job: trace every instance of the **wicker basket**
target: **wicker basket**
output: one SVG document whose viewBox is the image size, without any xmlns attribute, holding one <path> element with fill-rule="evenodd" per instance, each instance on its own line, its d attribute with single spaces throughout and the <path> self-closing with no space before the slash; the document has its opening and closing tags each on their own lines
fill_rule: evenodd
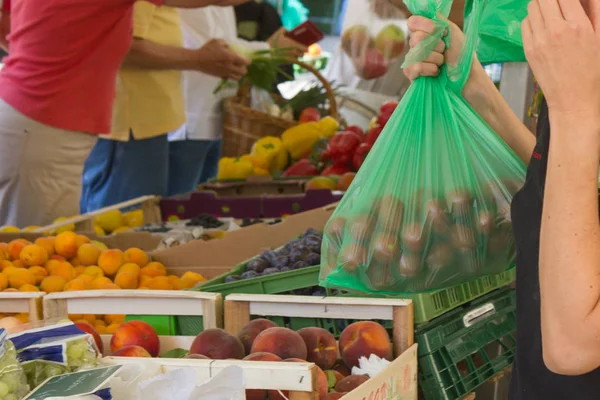
<svg viewBox="0 0 600 400">
<path fill-rule="evenodd" d="M 250 152 L 253 144 L 262 137 L 269 136 L 280 136 L 285 130 L 298 124 L 298 121 L 290 121 L 250 108 L 250 86 L 240 86 L 237 95 L 226 99 L 224 103 L 224 127 L 223 156 L 236 157 Z M 297 60 L 289 61 L 312 73 L 321 83 L 326 90 L 329 103 L 329 115 L 337 119 L 338 114 L 334 91 L 329 82 L 312 66 Z"/>
</svg>

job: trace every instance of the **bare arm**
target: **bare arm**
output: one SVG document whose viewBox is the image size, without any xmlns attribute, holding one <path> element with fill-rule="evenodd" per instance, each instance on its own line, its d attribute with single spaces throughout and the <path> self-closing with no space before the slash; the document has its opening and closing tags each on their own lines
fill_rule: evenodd
<svg viewBox="0 0 600 400">
<path fill-rule="evenodd" d="M 546 365 L 555 372 L 570 375 L 577 375 L 589 372 L 600 366 L 600 231 L 598 201 L 598 167 L 600 160 L 600 121 L 589 121 L 561 119 L 551 120 L 552 137 L 551 137 L 543 208 L 540 250 L 540 283 L 543 350 Z M 594 141 L 580 139 L 594 137 Z"/>
<path fill-rule="evenodd" d="M 123 63 L 124 68 L 152 69 L 159 70 L 192 70 L 196 69 L 200 66 L 199 53 L 197 50 L 192 50 L 179 47 L 160 44 L 151 41 L 138 38 L 134 38 L 130 50 Z"/>
<path fill-rule="evenodd" d="M 514 113 L 478 61 L 473 66 L 471 77 L 465 88 L 463 93 L 465 98 L 475 110 L 493 129 L 507 144 L 517 155 L 522 161 L 528 164 L 536 142 L 535 136 L 531 132 Z"/>
</svg>

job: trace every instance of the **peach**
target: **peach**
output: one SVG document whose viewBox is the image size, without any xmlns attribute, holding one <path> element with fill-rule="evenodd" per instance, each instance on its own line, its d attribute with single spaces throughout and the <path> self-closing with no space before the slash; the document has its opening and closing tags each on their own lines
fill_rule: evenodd
<svg viewBox="0 0 600 400">
<path fill-rule="evenodd" d="M 331 382 L 332 380 L 333 386 L 343 379 L 344 379 L 345 375 L 344 375 L 338 371 L 334 370 L 326 370 L 328 371 L 324 371 L 328 379 L 328 384 L 330 380 Z"/>
<path fill-rule="evenodd" d="M 190 351 L 191 354 L 201 354 L 215 360 L 234 359 L 242 359 L 245 355 L 244 347 L 240 340 L 235 336 L 231 335 L 223 329 L 213 328 L 205 330 L 196 336 L 191 346 Z"/>
<path fill-rule="evenodd" d="M 85 321 L 86 322 L 78 322 L 74 324 L 78 327 L 78 328 L 84 332 L 92 335 L 96 344 L 97 347 L 100 353 L 103 353 L 104 349 L 103 348 L 103 343 L 101 338 L 97 331 L 94 328 L 89 322 Z"/>
<path fill-rule="evenodd" d="M 19 256 L 20 261 L 26 266 L 31 266 L 42 265 L 48 261 L 49 256 L 47 251 L 43 247 L 33 244 L 32 245 L 28 245 L 23 248 Z"/>
<path fill-rule="evenodd" d="M 392 359 L 392 347 L 388 333 L 385 328 L 376 322 L 368 321 L 358 321 L 346 327 L 340 336 L 339 341 L 339 347 L 340 353 L 345 364 L 349 367 L 359 366 L 358 361 L 360 357 L 368 357 L 373 354 L 391 361 Z"/>
<path fill-rule="evenodd" d="M 336 384 L 335 389 L 336 392 L 350 392 L 358 387 L 370 378 L 366 375 L 351 375 L 346 377 Z"/>
<path fill-rule="evenodd" d="M 77 237 L 78 235 L 70 231 L 66 231 L 61 233 L 56 236 L 55 241 L 55 250 L 56 254 L 60 255 L 68 259 L 74 257 L 77 253 L 78 248 Z"/>
<path fill-rule="evenodd" d="M 267 352 L 275 354 L 283 359 L 296 358 L 306 360 L 307 354 L 307 349 L 303 339 L 298 333 L 286 328 L 274 327 L 262 331 L 255 339 L 251 348 L 251 352 Z"/>
<path fill-rule="evenodd" d="M 320 367 L 317 366 L 317 387 L 319 394 L 319 399 L 324 399 L 328 392 L 329 387 L 328 382 L 327 376 Z M 306 360 L 298 358 L 289 358 L 284 360 L 284 362 L 307 362 Z M 287 394 L 286 397 L 290 397 Z"/>
<path fill-rule="evenodd" d="M 101 253 L 103 251 L 96 246 L 90 243 L 86 243 L 79 247 L 77 252 L 77 256 L 81 265 L 85 266 L 89 266 L 96 265 Z"/>
<path fill-rule="evenodd" d="M 153 357 L 158 356 L 160 345 L 158 335 L 152 326 L 145 322 L 141 321 L 129 321 L 120 326 L 113 335 L 110 343 L 112 352 L 114 353 L 120 349 L 127 346 L 138 346 L 142 347 Z"/>
<path fill-rule="evenodd" d="M 62 292 L 67 282 L 63 277 L 57 276 L 50 276 L 43 279 L 40 285 L 40 288 L 42 291 L 47 293 Z"/>
<path fill-rule="evenodd" d="M 114 249 L 110 250 L 103 251 L 99 257 L 98 261 L 98 265 L 103 271 L 105 275 L 109 276 L 113 276 L 124 263 L 124 256 L 121 250 Z"/>
<path fill-rule="evenodd" d="M 19 257 L 22 250 L 26 246 L 32 244 L 28 241 L 23 239 L 17 239 L 8 243 L 7 249 L 9 253 L 12 260 L 19 260 L 20 257 Z"/>
<path fill-rule="evenodd" d="M 354 179 L 356 173 L 352 172 L 347 172 L 341 176 L 337 183 L 337 185 L 336 189 L 338 190 L 345 191 L 347 190 Z"/>
<path fill-rule="evenodd" d="M 138 357 L 151 358 L 152 356 L 146 349 L 140 346 L 134 345 L 128 345 L 130 346 L 125 346 L 116 351 L 114 351 L 112 355 L 116 357 Z"/>
<path fill-rule="evenodd" d="M 251 353 L 252 345 L 257 336 L 263 331 L 269 328 L 277 327 L 277 324 L 267 319 L 260 318 L 253 320 L 243 328 L 239 331 L 237 335 L 243 344 L 247 355 Z"/>
<path fill-rule="evenodd" d="M 334 392 L 330 392 L 332 393 L 328 393 L 324 400 L 338 400 L 340 399 L 347 394 L 346 392 L 342 393 Z"/>
<path fill-rule="evenodd" d="M 269 361 L 273 362 L 282 361 L 280 357 L 276 355 L 270 353 L 262 352 L 254 353 L 247 356 L 242 360 L 253 361 Z M 258 389 L 246 389 L 246 400 L 264 400 L 268 394 L 268 390 Z"/>
<path fill-rule="evenodd" d="M 328 331 L 322 328 L 312 327 L 307 327 L 297 331 L 304 341 L 308 351 L 306 360 L 314 363 L 321 368 L 325 370 L 331 369 L 334 366 L 337 359 L 337 342 L 333 335 Z"/>
<path fill-rule="evenodd" d="M 41 237 L 35 240 L 34 244 L 39 246 L 43 248 L 47 251 L 48 255 L 48 257 L 55 255 L 55 238 L 51 236 L 47 237 Z"/>
<path fill-rule="evenodd" d="M 124 254 L 124 258 L 126 263 L 132 263 L 137 265 L 141 268 L 147 265 L 149 261 L 149 257 L 145 252 L 138 248 L 131 248 L 126 250 Z"/>
<path fill-rule="evenodd" d="M 182 358 L 189 359 L 201 359 L 210 360 L 209 358 L 203 355 L 199 354 L 188 354 Z"/>
</svg>

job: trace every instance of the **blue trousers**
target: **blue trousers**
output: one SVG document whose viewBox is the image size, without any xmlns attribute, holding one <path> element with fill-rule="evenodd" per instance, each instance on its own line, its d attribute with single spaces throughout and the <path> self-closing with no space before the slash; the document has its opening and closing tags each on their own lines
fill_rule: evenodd
<svg viewBox="0 0 600 400">
<path fill-rule="evenodd" d="M 217 176 L 218 168 L 218 163 L 221 156 L 222 140 L 184 140 L 182 141 L 173 141 L 169 143 L 169 161 L 168 194 L 173 195 L 187 193 L 195 191 L 197 186 Z"/>
<path fill-rule="evenodd" d="M 80 203 L 81 212 L 85 213 L 104 207 L 145 195 L 154 195 L 165 196 L 167 192 L 167 185 L 169 161 L 169 145 L 166 134 L 157 137 L 135 141 L 132 136 L 128 142 L 122 142 L 104 139 L 99 139 L 85 163 L 82 179 L 82 193 Z"/>
</svg>

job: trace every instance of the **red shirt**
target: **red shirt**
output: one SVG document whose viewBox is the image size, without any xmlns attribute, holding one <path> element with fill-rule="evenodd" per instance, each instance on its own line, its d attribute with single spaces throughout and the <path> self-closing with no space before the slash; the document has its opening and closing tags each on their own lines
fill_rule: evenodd
<svg viewBox="0 0 600 400">
<path fill-rule="evenodd" d="M 97 134 L 110 132 L 117 73 L 121 63 L 130 46 L 132 38 L 132 17 L 134 0 L 16 0 L 11 8 L 10 0 L 4 0 L 11 9 L 10 53 L 4 60 L 4 66 L 0 74 L 0 97 L 14 108 L 34 120 L 56 128 Z M 147 0 L 160 5 L 165 0 Z"/>
<path fill-rule="evenodd" d="M 2 6 L 2 10 L 5 11 L 10 11 L 11 7 L 11 0 L 4 0 Z"/>
</svg>

